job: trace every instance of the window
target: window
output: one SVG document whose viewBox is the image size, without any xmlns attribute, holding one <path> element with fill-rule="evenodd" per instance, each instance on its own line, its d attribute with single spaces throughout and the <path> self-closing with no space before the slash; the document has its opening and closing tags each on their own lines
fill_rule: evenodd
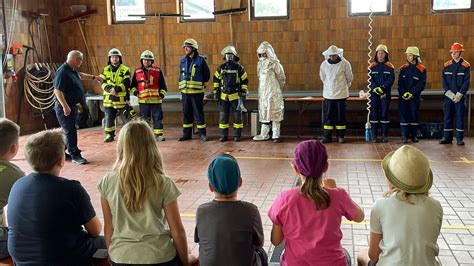
<svg viewBox="0 0 474 266">
<path fill-rule="evenodd" d="M 188 15 L 191 17 L 184 17 L 180 20 L 185 21 L 214 21 L 215 18 L 213 14 L 214 10 L 214 0 L 180 0 L 181 8 L 183 15 Z"/>
<path fill-rule="evenodd" d="M 390 15 L 391 11 L 391 0 L 348 0 L 348 6 L 349 16 L 368 16 L 371 12 L 375 15 Z"/>
<path fill-rule="evenodd" d="M 460 11 L 473 11 L 473 5 L 472 0 L 433 0 L 432 3 L 432 10 L 433 12 Z"/>
<path fill-rule="evenodd" d="M 288 13 L 289 9 L 289 0 L 251 0 L 251 18 L 254 19 L 288 19 L 289 17 Z"/>
<path fill-rule="evenodd" d="M 127 16 L 130 15 L 136 15 L 145 14 L 145 0 L 112 0 L 112 5 L 113 23 L 123 23 L 142 22 L 146 19 L 144 18 L 133 16 Z"/>
</svg>

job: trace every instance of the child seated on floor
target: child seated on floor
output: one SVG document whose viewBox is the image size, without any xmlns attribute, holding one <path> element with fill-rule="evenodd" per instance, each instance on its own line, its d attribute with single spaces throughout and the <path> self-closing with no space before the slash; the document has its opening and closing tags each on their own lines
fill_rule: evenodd
<svg viewBox="0 0 474 266">
<path fill-rule="evenodd" d="M 177 200 L 181 193 L 171 178 L 165 175 L 161 155 L 155 143 L 155 139 L 152 129 L 145 121 L 131 121 L 121 129 L 118 140 L 117 153 L 117 158 L 112 171 L 103 177 L 98 184 L 98 188 L 101 194 L 101 202 L 104 218 L 104 231 L 111 261 L 113 265 L 151 265 L 170 266 L 189 265 L 196 261 L 195 257 L 188 255 L 186 233 L 181 220 Z"/>
<path fill-rule="evenodd" d="M 405 145 L 386 155 L 382 162 L 382 168 L 388 183 L 388 191 L 384 192 L 384 197 L 376 200 L 371 211 L 369 249 L 360 251 L 357 260 L 359 265 L 437 265 L 436 257 L 439 253 L 437 242 L 442 223 L 443 210 L 439 201 L 429 196 L 429 190 L 432 185 L 433 177 L 428 158 L 418 149 L 409 145 Z"/>
<path fill-rule="evenodd" d="M 253 265 L 266 265 L 266 254 L 262 249 L 264 238 L 263 229 L 260 214 L 258 209 L 254 204 L 237 199 L 238 188 L 242 185 L 242 181 L 238 164 L 235 158 L 230 155 L 224 154 L 220 154 L 213 159 L 208 168 L 208 178 L 210 191 L 214 193 L 214 200 L 199 206 L 196 213 L 196 225 L 194 239 L 196 243 L 199 243 L 199 261 L 200 265 L 211 266 L 224 265 L 228 266 Z"/>
<path fill-rule="evenodd" d="M 18 144 L 20 128 L 17 124 L 10 120 L 5 118 L 0 118 L 0 215 L 0 260 L 9 257 L 9 254 L 7 249 L 8 229 L 6 226 L 5 215 L 3 211 L 4 207 L 8 204 L 8 197 L 14 182 L 25 175 L 23 171 L 17 166 L 10 162 L 16 155 L 19 149 L 19 142 Z"/>
<path fill-rule="evenodd" d="M 101 224 L 96 214 L 86 191 L 78 181 L 67 179 L 59 176 L 65 163 L 64 147 L 65 143 L 62 131 L 58 130 L 47 130 L 35 134 L 29 137 L 25 146 L 24 155 L 34 172 L 21 178 L 14 183 L 8 201 L 8 221 L 9 225 L 8 240 L 8 250 L 17 265 L 82 265 L 91 263 L 97 250 L 105 248 L 105 241 L 99 234 L 101 230 Z"/>
<path fill-rule="evenodd" d="M 273 203 L 268 213 L 269 217 L 273 224 L 271 235 L 271 243 L 277 247 L 284 239 L 285 249 L 281 259 L 281 266 L 292 265 L 304 266 L 317 265 L 350 265 L 350 256 L 341 246 L 342 233 L 340 227 L 343 216 L 351 221 L 360 222 L 364 221 L 364 212 L 350 197 L 348 193 L 342 188 L 336 188 L 335 181 L 331 179 L 324 179 L 323 175 L 328 169 L 328 158 L 326 147 L 318 141 L 308 140 L 298 144 L 294 152 L 294 158 L 292 165 L 296 173 L 301 179 L 302 185 L 282 192 Z"/>
</svg>

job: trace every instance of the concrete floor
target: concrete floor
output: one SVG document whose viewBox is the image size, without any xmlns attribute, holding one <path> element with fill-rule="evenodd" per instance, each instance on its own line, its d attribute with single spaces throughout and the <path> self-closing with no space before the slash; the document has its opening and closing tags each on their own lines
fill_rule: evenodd
<svg viewBox="0 0 474 266">
<path fill-rule="evenodd" d="M 211 140 L 203 143 L 196 139 L 191 141 L 181 142 L 176 141 L 181 134 L 181 127 L 165 127 L 166 142 L 157 143 L 164 159 L 165 171 L 176 183 L 182 193 L 179 199 L 179 207 L 188 237 L 189 246 L 193 254 L 198 254 L 198 247 L 193 241 L 196 208 L 201 204 L 212 199 L 207 182 L 207 167 L 212 157 L 221 152 L 229 152 L 238 159 L 242 172 L 243 184 L 238 195 L 240 199 L 254 203 L 260 210 L 265 232 L 265 249 L 270 247 L 270 238 L 271 223 L 266 214 L 273 201 L 280 191 L 290 188 L 294 184 L 295 176 L 290 164 L 294 147 L 302 139 L 285 138 L 283 143 L 263 142 L 253 142 L 249 136 L 239 143 L 230 142 L 222 143 L 218 142 L 218 129 L 208 129 Z M 444 209 L 443 226 L 438 241 L 440 249 L 440 258 L 444 265 L 474 265 L 474 151 L 474 138 L 466 138 L 466 146 L 448 145 L 439 145 L 436 140 L 422 140 L 414 145 L 422 150 L 430 159 L 434 176 L 434 184 L 430 192 L 432 196 L 440 201 Z M 336 179 L 338 186 L 346 189 L 354 200 L 363 207 L 366 214 L 366 220 L 360 224 L 343 221 L 342 229 L 344 236 L 342 244 L 353 256 L 362 248 L 366 248 L 368 244 L 370 209 L 375 199 L 381 197 L 387 186 L 380 165 L 381 159 L 389 152 L 402 146 L 400 138 L 392 137 L 388 143 L 374 144 L 366 144 L 362 138 L 349 138 L 346 144 L 327 144 L 330 160 L 330 166 L 327 176 Z M 79 180 L 89 193 L 98 216 L 102 219 L 99 193 L 96 186 L 101 177 L 110 170 L 115 159 L 116 143 L 102 143 L 103 135 L 101 128 L 79 129 L 79 146 L 91 164 L 81 166 L 68 162 L 61 173 L 63 177 Z M 29 173 L 31 169 L 26 162 L 21 150 L 13 162 Z M 28 136 L 22 136 L 20 142 L 22 147 Z"/>
</svg>

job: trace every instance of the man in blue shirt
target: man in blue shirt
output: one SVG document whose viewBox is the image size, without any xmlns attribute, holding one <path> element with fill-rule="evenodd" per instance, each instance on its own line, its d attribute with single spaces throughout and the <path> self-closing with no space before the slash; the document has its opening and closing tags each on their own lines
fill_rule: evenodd
<svg viewBox="0 0 474 266">
<path fill-rule="evenodd" d="M 442 75 L 442 80 L 444 95 L 444 104 L 443 108 L 444 112 L 444 130 L 443 137 L 439 143 L 442 144 L 451 144 L 453 137 L 453 117 L 455 117 L 456 123 L 456 133 L 457 145 L 464 145 L 464 117 L 466 109 L 465 96 L 469 88 L 470 80 L 470 64 L 462 58 L 462 53 L 464 50 L 463 45 L 459 43 L 454 43 L 450 50 L 452 59 L 444 63 Z"/>
<path fill-rule="evenodd" d="M 66 137 L 66 143 L 67 149 L 72 158 L 72 162 L 79 164 L 86 164 L 87 160 L 81 156 L 81 152 L 77 145 L 77 139 L 76 118 L 77 112 L 76 103 L 85 103 L 84 91 L 81 79 L 85 77 L 89 79 L 96 80 L 95 76 L 78 72 L 77 70 L 81 65 L 83 61 L 83 53 L 77 50 L 73 50 L 68 53 L 66 62 L 58 68 L 54 82 L 55 104 L 55 110 L 58 121 Z"/>
<path fill-rule="evenodd" d="M 25 158 L 35 172 L 21 178 L 14 183 L 8 199 L 8 221 L 9 225 L 8 238 L 8 250 L 17 265 L 90 265 L 97 250 L 106 248 L 104 238 L 100 234 L 102 226 L 91 203 L 89 195 L 78 181 L 67 179 L 59 176 L 65 163 L 64 146 L 64 136 L 58 129 L 39 132 L 30 136 L 25 146 Z"/>
</svg>

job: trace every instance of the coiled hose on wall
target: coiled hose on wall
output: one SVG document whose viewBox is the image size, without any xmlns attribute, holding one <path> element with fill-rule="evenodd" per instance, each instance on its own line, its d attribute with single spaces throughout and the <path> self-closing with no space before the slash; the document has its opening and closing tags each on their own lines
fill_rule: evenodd
<svg viewBox="0 0 474 266">
<path fill-rule="evenodd" d="M 25 67 L 24 86 L 24 95 L 29 105 L 40 112 L 44 122 L 45 118 L 43 113 L 53 108 L 54 102 L 54 76 L 56 71 L 59 66 L 58 64 L 40 63 L 36 63 L 34 64 L 30 64 Z M 45 129 L 47 129 L 45 122 L 44 124 Z"/>
</svg>

